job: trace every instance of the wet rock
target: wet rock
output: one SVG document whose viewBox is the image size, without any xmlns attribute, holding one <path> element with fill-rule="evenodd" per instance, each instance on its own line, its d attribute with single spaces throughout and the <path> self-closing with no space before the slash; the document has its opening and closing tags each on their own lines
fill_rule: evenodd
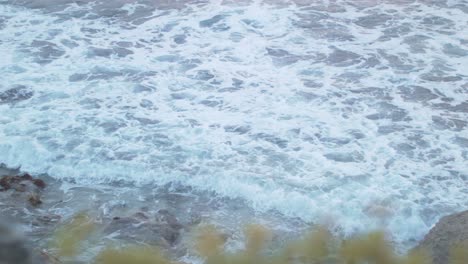
<svg viewBox="0 0 468 264">
<path fill-rule="evenodd" d="M 0 92 L 0 104 L 5 103 L 13 103 L 26 100 L 30 98 L 34 95 L 34 92 L 30 89 L 23 85 L 17 85 L 12 88 L 2 92 Z"/>
<path fill-rule="evenodd" d="M 34 194 L 30 194 L 28 200 L 31 205 L 35 207 L 36 207 L 42 204 L 42 200 L 40 198 L 38 194 L 32 193 Z"/>
<path fill-rule="evenodd" d="M 183 227 L 175 216 L 167 210 L 158 210 L 154 218 L 143 212 L 138 212 L 128 217 L 114 217 L 105 230 L 105 233 L 110 234 L 114 234 L 113 237 L 120 239 L 146 243 L 166 247 L 172 246 L 177 243 L 180 236 L 180 232 Z"/>
<path fill-rule="evenodd" d="M 444 264 L 449 263 L 450 249 L 462 243 L 468 242 L 468 210 L 463 212 L 457 213 L 443 217 L 439 221 L 430 231 L 419 244 L 415 249 L 424 249 L 431 253 L 433 264 Z"/>
<path fill-rule="evenodd" d="M 34 178 L 30 175 L 26 173 L 26 174 L 19 176 L 20 175 L 12 176 L 3 176 L 0 180 L 0 187 L 2 187 L 1 191 L 5 191 L 11 189 L 13 189 L 20 192 L 36 192 L 40 189 L 44 189 L 46 186 L 45 182 L 43 180 Z"/>
</svg>

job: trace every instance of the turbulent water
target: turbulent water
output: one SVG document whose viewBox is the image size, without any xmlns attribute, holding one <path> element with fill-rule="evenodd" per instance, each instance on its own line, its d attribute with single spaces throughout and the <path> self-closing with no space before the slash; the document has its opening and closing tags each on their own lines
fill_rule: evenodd
<svg viewBox="0 0 468 264">
<path fill-rule="evenodd" d="M 333 216 L 338 228 L 347 234 L 382 224 L 396 235 L 395 240 L 403 243 L 420 238 L 443 214 L 468 208 L 468 0 L 412 0 L 244 1 L 198 1 L 120 0 L 99 2 L 63 0 L 0 0 L 0 162 L 12 167 L 85 183 L 115 181 L 164 184 L 175 181 L 201 190 L 213 190 L 222 196 L 245 199 L 254 209 L 262 211 L 275 210 L 286 216 L 314 222 Z"/>
</svg>

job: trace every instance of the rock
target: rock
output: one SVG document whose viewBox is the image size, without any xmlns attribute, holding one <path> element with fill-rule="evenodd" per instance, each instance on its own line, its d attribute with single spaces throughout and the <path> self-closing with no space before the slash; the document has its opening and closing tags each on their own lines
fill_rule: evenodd
<svg viewBox="0 0 468 264">
<path fill-rule="evenodd" d="M 444 264 L 449 263 L 450 250 L 460 244 L 468 242 L 468 210 L 461 212 L 446 216 L 440 219 L 439 221 L 424 238 L 415 249 L 425 249 L 431 253 L 433 260 L 433 264 Z"/>
<path fill-rule="evenodd" d="M 34 192 L 38 192 L 38 189 L 43 189 L 47 186 L 44 181 L 40 179 L 34 178 L 30 175 L 26 173 L 20 176 L 19 175 L 13 176 L 3 176 L 0 180 L 0 191 L 5 191 L 10 189 L 14 189 L 15 191 L 22 192 L 27 192 L 25 191 Z"/>
<path fill-rule="evenodd" d="M 32 181 L 34 185 L 42 189 L 44 189 L 46 186 L 45 182 L 43 180 L 39 179 L 33 179 Z"/>
<path fill-rule="evenodd" d="M 38 194 L 34 193 L 30 195 L 29 196 L 28 201 L 29 201 L 31 205 L 35 207 L 36 207 L 43 203 L 42 202 Z"/>
<path fill-rule="evenodd" d="M 179 222 L 177 218 L 167 210 L 162 209 L 157 212 L 154 219 L 144 212 L 138 212 L 130 216 L 114 217 L 105 230 L 105 234 L 114 234 L 113 237 L 119 239 L 145 243 L 159 246 L 167 248 L 176 244 L 180 236 L 180 230 L 184 227 Z"/>
</svg>

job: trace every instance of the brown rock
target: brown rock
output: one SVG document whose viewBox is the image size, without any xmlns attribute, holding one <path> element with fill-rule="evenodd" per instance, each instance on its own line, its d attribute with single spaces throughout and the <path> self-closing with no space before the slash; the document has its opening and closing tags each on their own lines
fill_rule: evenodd
<svg viewBox="0 0 468 264">
<path fill-rule="evenodd" d="M 10 180 L 11 182 L 11 176 L 3 176 L 0 180 L 0 185 L 3 189 L 4 190 L 9 190 L 11 187 Z"/>
<path fill-rule="evenodd" d="M 35 185 L 40 188 L 43 189 L 47 186 L 46 185 L 44 181 L 40 179 L 33 179 L 32 181 L 34 184 Z"/>
<path fill-rule="evenodd" d="M 29 187 L 34 187 L 34 186 L 41 189 L 43 189 L 47 186 L 43 180 L 34 178 L 30 175 L 26 173 L 20 176 L 4 176 L 0 179 L 0 183 L 1 191 L 5 191 L 11 189 L 15 189 L 15 190 L 20 192 L 24 192 L 31 188 Z"/>
<path fill-rule="evenodd" d="M 31 194 L 28 199 L 28 200 L 32 206 L 36 207 L 40 205 L 41 203 L 42 205 L 42 202 L 38 194 Z"/>
<path fill-rule="evenodd" d="M 30 174 L 26 173 L 24 174 L 23 175 L 18 177 L 18 176 L 16 177 L 20 180 L 33 181 L 33 178 Z"/>
<path fill-rule="evenodd" d="M 430 231 L 415 249 L 423 249 L 428 251 L 432 256 L 433 260 L 433 264 L 445 264 L 449 263 L 451 249 L 464 243 L 468 242 L 468 210 L 461 212 L 446 216 L 440 219 L 439 221 Z"/>
</svg>

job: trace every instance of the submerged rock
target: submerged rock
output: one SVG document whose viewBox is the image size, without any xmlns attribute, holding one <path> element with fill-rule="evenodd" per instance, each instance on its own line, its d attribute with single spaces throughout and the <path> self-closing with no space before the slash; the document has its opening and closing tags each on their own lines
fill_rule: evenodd
<svg viewBox="0 0 468 264">
<path fill-rule="evenodd" d="M 110 223 L 109 223 L 104 232 L 107 234 L 116 234 L 112 237 L 119 239 L 141 243 L 145 243 L 160 246 L 164 248 L 167 248 L 174 245 L 178 242 L 183 225 L 178 221 L 177 217 L 165 209 L 161 209 L 156 214 L 152 216 L 144 212 L 138 212 L 130 216 L 118 217 L 114 217 Z"/>
<path fill-rule="evenodd" d="M 439 221 L 430 231 L 415 249 L 424 249 L 430 252 L 433 260 L 433 264 L 444 264 L 449 263 L 450 250 L 459 244 L 468 242 L 468 211 L 462 211 L 464 212 L 457 213 L 443 217 Z"/>
</svg>

